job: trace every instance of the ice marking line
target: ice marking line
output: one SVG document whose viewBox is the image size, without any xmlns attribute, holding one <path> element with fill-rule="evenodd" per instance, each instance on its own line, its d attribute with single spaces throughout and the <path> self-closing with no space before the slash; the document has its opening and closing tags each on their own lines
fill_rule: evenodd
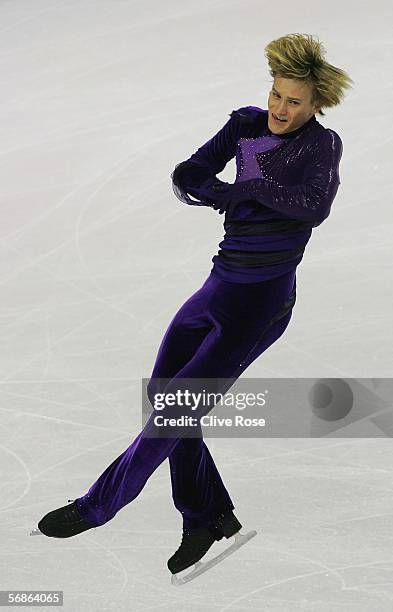
<svg viewBox="0 0 393 612">
<path fill-rule="evenodd" d="M 48 132 L 49 138 L 43 138 L 27 144 L 15 146 L 7 149 L 0 150 L 0 156 L 17 151 L 24 151 L 35 148 L 42 145 L 52 144 L 52 147 L 46 146 L 45 148 L 50 151 L 59 148 L 60 143 L 66 142 L 74 137 L 97 132 L 110 125 L 115 128 L 133 125 L 139 125 L 153 120 L 156 121 L 166 120 L 173 115 L 173 111 L 160 114 L 156 113 L 148 115 L 143 105 L 143 118 L 137 119 L 122 120 L 116 123 L 104 124 L 102 122 L 99 124 L 92 123 L 93 127 L 76 129 L 74 132 L 70 132 L 70 128 L 80 126 L 81 120 L 75 120 L 68 123 L 62 123 L 61 126 Z M 117 116 L 126 111 L 130 111 L 130 114 L 141 112 L 142 104 L 133 102 L 123 106 L 117 106 L 114 110 L 101 112 L 89 115 L 91 121 L 113 116 Z M 165 95 L 149 97 L 149 102 L 158 106 L 163 102 L 174 99 L 177 101 L 181 94 L 175 93 L 169 93 Z M 198 111 L 202 116 L 210 111 L 216 109 L 211 104 L 198 104 Z M 189 132 L 188 128 L 185 127 L 180 129 L 171 131 L 170 139 L 174 139 Z M 75 182 L 67 182 L 49 186 L 48 189 L 53 189 L 59 186 L 73 185 Z M 60 139 L 53 139 L 51 137 L 59 133 Z M 28 189 L 20 192 L 11 192 L 14 193 L 29 193 Z M 1 197 L 11 194 L 2 192 Z M 32 193 L 40 191 L 40 189 L 31 190 Z M 213 87 L 205 89 L 215 89 L 217 85 Z M 187 111 L 183 111 L 185 115 Z"/>
<path fill-rule="evenodd" d="M 123 583 L 120 589 L 116 586 L 115 595 L 112 591 L 111 598 L 111 604 L 115 601 L 124 590 L 129 581 L 127 568 L 118 555 L 112 550 L 92 537 L 88 537 L 86 541 L 86 547 L 90 553 L 94 554 L 102 563 L 102 561 L 117 571 L 121 571 L 123 578 Z M 104 550 L 106 553 L 106 557 L 100 552 L 93 550 L 94 545 L 98 549 Z M 111 563 L 108 556 L 113 558 L 117 562 L 117 566 Z M 87 541 L 90 544 L 87 547 Z"/>
<path fill-rule="evenodd" d="M 24 497 L 31 487 L 32 479 L 28 466 L 18 454 L 4 446 L 0 444 L 0 449 L 6 454 L 13 456 L 21 465 L 26 475 L 26 484 L 24 489 L 21 494 L 17 497 L 13 499 L 13 501 L 6 506 L 0 508 L 0 513 L 6 511 L 14 506 L 18 501 Z"/>
<path fill-rule="evenodd" d="M 91 292 L 83 287 L 72 282 L 71 279 L 61 276 L 49 268 L 46 267 L 40 263 L 29 258 L 31 265 L 42 270 L 46 273 L 52 276 L 54 280 L 62 282 L 64 285 L 68 284 L 79 292 L 94 300 L 107 306 L 111 309 L 126 315 L 130 318 L 136 319 L 136 316 L 129 310 L 124 310 L 120 308 L 119 304 L 115 304 L 107 298 L 103 297 Z M 24 254 L 19 252 L 15 247 L 9 247 L 17 253 L 22 255 L 26 258 Z M 127 295 L 124 300 L 120 301 L 120 305 L 128 300 L 129 296 Z M 83 300 L 79 302 L 75 302 L 76 304 L 80 303 L 84 304 L 88 300 Z M 34 310 L 39 311 L 43 310 L 41 305 Z M 106 313 L 101 313 L 97 316 L 102 316 Z M 72 305 L 72 303 L 66 303 L 66 305 Z M 45 303 L 47 306 L 48 302 Z"/>
<path fill-rule="evenodd" d="M 173 14 L 167 13 L 152 20 L 150 17 L 138 21 L 134 21 L 132 26 L 129 25 L 110 30 L 106 28 L 100 33 L 86 37 L 90 44 L 97 39 L 101 39 L 113 36 L 117 37 L 122 33 L 133 31 L 146 27 L 151 28 L 160 24 L 173 20 Z M 86 73 L 99 71 L 103 66 L 117 64 L 122 61 L 128 61 L 132 52 L 132 47 L 129 52 L 119 56 L 114 60 L 96 65 L 88 70 Z M 62 86 L 60 85 L 56 88 L 41 89 L 39 93 L 25 98 L 21 101 L 27 103 L 48 93 L 57 93 L 62 91 Z M 181 13 L 182 12 L 176 12 L 176 18 L 182 17 L 188 17 L 191 15 L 202 13 L 206 10 L 203 6 L 198 8 Z M 209 10 L 213 7 L 218 9 L 222 4 L 226 6 L 229 2 L 221 0 L 222 1 L 211 2 Z M 38 14 L 34 13 L 34 16 L 20 22 L 22 24 L 30 21 L 34 21 L 36 17 L 53 9 L 47 9 Z M 74 77 L 70 77 L 69 82 L 85 77 L 85 73 L 80 73 Z M 11 25 L 7 28 L 3 28 L 0 33 L 15 28 L 20 23 Z M 15 98 L 7 101 L 7 105 L 20 102 L 20 98 Z M 39 48 L 44 49 L 52 45 L 52 40 L 50 42 L 40 46 Z M 69 6 L 65 2 L 62 7 L 56 6 L 56 10 Z M 79 7 L 80 3 L 71 6 L 71 8 Z M 209 89 L 209 85 L 203 89 Z M 197 90 L 201 92 L 201 86 Z M 231 83 L 236 79 L 231 79 Z M 12 55 L 9 52 L 8 56 Z"/>
<path fill-rule="evenodd" d="M 79 6 L 81 4 L 78 2 L 70 6 L 69 4 L 69 0 L 68 0 L 62 5 L 56 4 L 56 5 L 46 9 L 39 12 L 31 11 L 31 13 L 28 17 L 17 22 L 0 29 L 0 35 L 8 31 L 19 30 L 19 27 L 24 24 L 33 22 L 41 18 L 41 16 L 46 14 L 50 12 L 57 11 L 67 6 L 73 9 Z M 25 10 L 25 7 L 22 9 Z"/>
<path fill-rule="evenodd" d="M 71 336 L 78 331 L 106 314 L 104 313 L 99 313 L 87 321 L 72 329 L 52 344 L 52 349 L 65 339 Z M 11 378 L 18 372 L 23 371 L 24 368 L 32 363 L 38 358 L 45 353 L 49 349 L 46 349 L 35 354 L 29 361 L 25 362 L 19 367 L 18 367 L 6 377 L 0 380 L 0 383 L 13 379 Z M 168 271 L 161 274 L 161 279 L 164 279 L 168 276 L 172 275 L 176 270 L 180 270 L 189 263 L 189 260 L 194 257 L 191 253 L 189 258 L 183 259 L 179 262 L 177 266 L 172 266 Z M 138 290 L 134 291 L 133 296 L 137 296 L 151 286 L 156 286 L 157 281 L 155 276 L 151 281 L 142 285 Z M 126 296 L 124 300 L 120 304 L 128 301 L 130 296 Z M 106 301 L 102 298 L 94 296 L 99 301 Z M 115 310 L 119 310 L 119 308 L 111 305 Z M 140 335 L 141 331 L 140 329 L 136 337 Z M 127 310 L 125 314 L 130 314 Z M 145 325 L 148 325 L 148 321 Z"/>
<path fill-rule="evenodd" d="M 276 454 L 263 457 L 256 457 L 252 458 L 248 457 L 242 457 L 237 460 L 231 462 L 227 461 L 225 465 L 229 467 L 232 465 L 236 465 L 239 461 L 242 466 L 246 464 L 252 464 L 257 462 L 261 462 L 273 460 L 278 458 L 290 456 L 298 454 L 302 455 L 303 454 L 307 455 L 309 451 L 330 449 L 342 446 L 347 448 L 349 444 L 361 443 L 364 439 L 354 439 L 346 439 L 342 442 L 337 443 L 320 445 L 316 446 L 312 446 L 305 450 L 295 449 Z M 233 454 L 233 448 L 230 453 Z"/>
<path fill-rule="evenodd" d="M 109 171 L 107 167 L 98 171 L 93 177 L 89 177 L 85 182 L 80 183 L 73 189 L 67 193 L 53 206 L 47 209 L 42 213 L 36 217 L 28 224 L 23 226 L 19 229 L 1 238 L 0 243 L 7 242 L 7 241 L 25 233 L 28 230 L 40 224 L 40 222 L 58 208 L 62 206 L 66 201 L 85 189 L 86 187 L 99 188 L 108 182 L 108 172 L 110 173 L 110 177 L 114 177 L 125 168 L 133 161 L 140 158 L 142 151 L 148 151 L 159 143 L 167 141 L 169 136 L 159 138 L 153 139 L 143 146 L 132 152 L 113 161 L 109 162 L 112 166 Z M 73 237 L 62 242 L 55 248 L 45 254 L 45 257 L 57 251 L 61 248 L 73 242 Z M 150 190 L 152 185 L 149 182 L 149 186 L 133 195 L 131 199 L 137 199 L 141 195 Z M 93 225 L 85 229 L 84 234 L 89 234 Z M 148 205 L 144 204 L 140 209 Z M 123 203 L 116 208 L 118 208 L 124 204 Z M 126 144 L 129 141 L 125 139 Z M 157 183 L 163 182 L 163 179 Z M 99 182 L 98 186 L 95 184 Z"/>
<path fill-rule="evenodd" d="M 306 355 L 307 357 L 311 357 L 314 362 L 315 354 L 310 350 L 302 349 L 298 346 L 296 346 L 290 342 L 286 338 L 286 343 L 288 347 L 292 349 L 295 353 L 299 353 L 302 355 Z M 319 365 L 325 365 L 330 368 L 332 373 L 336 373 L 342 376 L 342 368 L 338 368 L 328 361 L 319 355 L 318 360 Z"/>
<path fill-rule="evenodd" d="M 118 394 L 131 389 L 135 390 L 136 386 L 136 383 L 128 384 L 109 392 L 100 394 L 88 386 L 85 381 L 78 381 L 78 386 L 88 391 L 93 397 L 91 400 L 76 404 L 84 411 L 93 410 L 96 412 L 96 407 L 89 408 L 90 404 L 96 402 L 98 399 L 106 404 L 107 407 L 111 410 L 116 410 L 116 407 L 110 403 L 111 396 L 117 396 Z M 0 388 L 4 395 L 11 397 L 21 397 L 29 400 L 33 399 L 40 402 L 58 406 L 68 409 L 70 406 L 75 407 L 74 403 L 67 404 L 51 398 L 41 397 L 36 393 L 27 395 L 9 390 L 3 389 Z M 21 414 L 39 417 L 40 416 L 44 417 L 46 415 L 24 411 L 17 410 L 16 414 Z M 8 409 L 0 406 L 0 411 L 15 413 L 15 409 Z M 67 384 L 73 382 L 63 378 L 60 382 Z M 109 428 L 106 427 L 102 427 L 105 431 Z M 69 422 L 71 421 L 64 420 L 64 422 Z M 48 417 L 48 419 L 57 417 Z M 48 383 L 47 379 L 44 383 Z M 118 412 L 118 416 L 121 417 Z"/>
<path fill-rule="evenodd" d="M 219 610 L 220 612 L 224 612 L 229 609 L 235 604 L 255 594 L 267 589 L 299 579 L 309 576 L 314 576 L 326 573 L 327 570 L 335 574 L 334 570 L 326 567 L 326 569 L 316 572 L 310 572 L 303 574 L 296 575 L 292 577 L 269 584 L 250 591 L 235 599 L 225 606 Z M 338 575 L 341 582 L 343 582 L 342 576 Z"/>
<path fill-rule="evenodd" d="M 113 172 L 109 173 L 106 179 L 97 186 L 86 200 L 86 203 L 82 206 L 78 217 L 75 224 L 74 239 L 79 261 L 88 274 L 90 279 L 98 289 L 103 292 L 104 291 L 92 275 L 89 269 L 86 261 L 82 254 L 81 247 L 80 236 L 83 236 L 85 232 L 80 230 L 82 218 L 85 212 L 89 207 L 91 202 L 96 194 L 99 193 L 104 186 L 109 183 L 112 178 L 118 174 L 119 170 L 117 167 Z M 112 222 L 124 213 L 123 202 L 117 206 L 115 210 L 120 208 L 120 215 L 111 216 L 110 224 Z M 146 192 L 150 193 L 152 185 L 150 183 L 147 188 L 138 193 L 140 195 Z M 178 214 L 177 210 L 169 214 L 169 218 Z M 144 204 L 140 207 L 134 207 L 134 211 L 141 208 L 145 208 L 147 204 Z M 161 220 L 157 227 L 163 223 L 165 218 Z M 104 226 L 108 226 L 108 221 L 106 221 Z"/>
<path fill-rule="evenodd" d="M 58 467 L 66 464 L 71 461 L 88 453 L 88 452 L 98 450 L 110 445 L 111 444 L 120 440 L 122 440 L 126 437 L 130 438 L 130 434 L 124 434 L 105 442 L 91 447 L 85 448 L 81 451 L 69 456 L 65 459 L 54 464 L 36 473 L 31 477 L 30 482 L 34 482 L 39 479 L 42 475 L 46 474 L 54 469 Z"/>
<path fill-rule="evenodd" d="M 89 429 L 99 430 L 107 432 L 119 433 L 119 435 L 122 431 L 113 427 L 103 427 L 96 425 L 85 423 L 64 419 L 57 417 L 53 417 L 36 413 L 31 413 L 26 411 L 22 411 L 18 410 L 15 414 L 15 410 L 0 407 L 0 412 L 7 412 L 18 415 L 20 414 L 28 417 L 32 417 L 49 421 L 53 421 L 81 428 L 81 427 Z M 125 434 L 123 430 L 123 435 L 120 437 L 126 437 L 130 434 Z"/>
</svg>

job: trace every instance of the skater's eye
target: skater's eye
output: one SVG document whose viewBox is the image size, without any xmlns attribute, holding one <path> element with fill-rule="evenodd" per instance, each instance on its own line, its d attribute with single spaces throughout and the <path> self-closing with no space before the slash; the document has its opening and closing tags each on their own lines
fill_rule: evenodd
<svg viewBox="0 0 393 612">
<path fill-rule="evenodd" d="M 298 104 L 300 103 L 294 100 L 290 100 L 291 103 L 296 105 L 300 105 Z M 270 92 L 276 97 L 280 97 L 279 94 L 278 94 L 275 92 Z"/>
</svg>

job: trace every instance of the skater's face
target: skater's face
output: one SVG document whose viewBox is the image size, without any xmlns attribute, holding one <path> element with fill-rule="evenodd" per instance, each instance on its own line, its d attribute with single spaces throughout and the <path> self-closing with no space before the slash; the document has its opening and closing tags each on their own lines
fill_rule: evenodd
<svg viewBox="0 0 393 612">
<path fill-rule="evenodd" d="M 303 81 L 275 76 L 268 99 L 268 127 L 271 132 L 277 134 L 282 134 L 294 131 L 300 127 L 310 119 L 312 115 L 319 111 L 321 107 L 318 107 L 311 104 L 312 86 L 308 83 Z M 285 122 L 275 121 L 274 115 L 286 120 Z"/>
</svg>

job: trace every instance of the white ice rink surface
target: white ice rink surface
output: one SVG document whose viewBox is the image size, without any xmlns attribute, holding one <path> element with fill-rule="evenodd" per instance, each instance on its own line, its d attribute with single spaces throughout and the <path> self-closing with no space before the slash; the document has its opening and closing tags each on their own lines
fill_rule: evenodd
<svg viewBox="0 0 393 612">
<path fill-rule="evenodd" d="M 381 428 L 375 421 L 367 438 L 362 424 L 321 438 L 207 439 L 244 529 L 256 529 L 259 534 L 233 556 L 196 580 L 177 588 L 171 585 L 166 562 L 181 543 L 181 516 L 172 503 L 168 460 L 156 470 L 137 499 L 123 509 L 106 525 L 65 540 L 28 535 L 43 515 L 81 495 L 141 431 L 141 378 L 150 376 L 160 341 L 177 308 L 206 280 L 223 234 L 223 217 L 212 209 L 187 206 L 174 198 L 169 173 L 223 126 L 232 110 L 248 104 L 266 107 L 271 80 L 263 49 L 274 38 L 293 32 L 316 34 L 326 47 L 327 60 L 347 71 L 355 83 L 342 104 L 316 119 L 342 136 L 344 150 L 340 168 L 341 183 L 329 218 L 315 230 L 297 272 L 297 300 L 287 332 L 246 371 L 244 377 L 388 377 L 392 375 L 392 166 L 391 2 L 288 2 L 235 1 L 4 0 L 0 2 L 0 198 L 1 349 L 0 456 L 0 590 L 63 590 L 65 612 L 106 611 L 270 611 L 393 611 L 393 453 L 389 414 Z M 234 181 L 234 159 L 219 177 Z M 369 385 L 370 390 L 391 396 L 386 386 Z M 229 545 L 221 540 L 206 556 Z"/>
</svg>

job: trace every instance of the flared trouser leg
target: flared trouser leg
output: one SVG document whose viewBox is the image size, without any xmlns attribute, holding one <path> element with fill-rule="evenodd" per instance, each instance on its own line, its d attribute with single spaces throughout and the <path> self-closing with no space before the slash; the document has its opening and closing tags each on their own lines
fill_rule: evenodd
<svg viewBox="0 0 393 612">
<path fill-rule="evenodd" d="M 263 283 L 243 284 L 228 283 L 210 275 L 201 288 L 186 301 L 173 318 L 161 343 L 148 387 L 151 402 L 162 378 L 172 379 L 165 386 L 165 394 L 177 389 L 181 378 L 194 379 L 236 379 L 251 363 L 283 334 L 291 317 L 296 276 L 292 273 Z M 207 524 L 222 512 L 234 506 L 203 438 L 171 438 L 151 437 L 153 414 L 143 429 L 128 448 L 110 464 L 85 495 L 76 500 L 80 513 L 94 525 L 104 524 L 139 494 L 151 474 L 168 456 L 171 472 L 172 495 L 176 508 L 182 513 L 184 526 L 192 527 Z M 161 413 L 163 417 L 172 412 L 165 408 Z"/>
</svg>

